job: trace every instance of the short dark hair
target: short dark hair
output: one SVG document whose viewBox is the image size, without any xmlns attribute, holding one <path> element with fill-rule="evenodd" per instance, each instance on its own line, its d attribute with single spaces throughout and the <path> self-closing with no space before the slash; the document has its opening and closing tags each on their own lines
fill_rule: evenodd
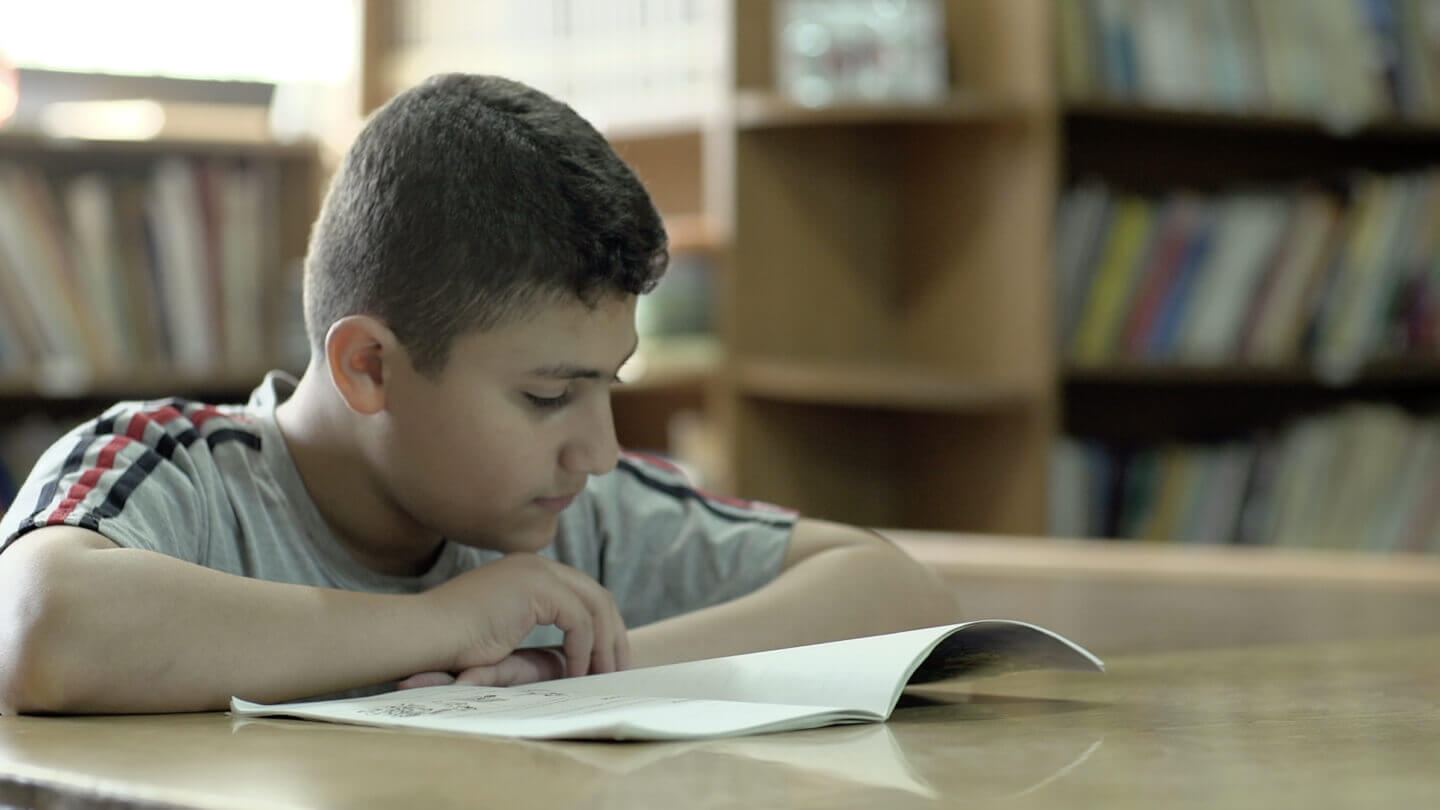
<svg viewBox="0 0 1441 810">
<path fill-rule="evenodd" d="M 432 376 L 444 369 L 454 339 L 467 332 L 492 328 L 542 302 L 573 297 L 593 307 L 608 293 L 642 294 L 653 288 L 668 264 L 666 233 L 646 189 L 598 131 L 568 106 L 524 84 L 493 76 L 443 73 L 401 93 L 373 114 L 345 155 L 312 232 L 305 267 L 305 316 L 312 349 L 319 357 L 330 324 L 350 314 L 370 314 L 383 320 L 409 352 L 418 371 Z"/>
</svg>

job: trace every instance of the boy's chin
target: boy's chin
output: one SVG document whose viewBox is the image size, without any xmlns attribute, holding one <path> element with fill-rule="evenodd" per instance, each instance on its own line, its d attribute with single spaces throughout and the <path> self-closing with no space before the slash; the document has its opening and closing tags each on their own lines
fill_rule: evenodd
<svg viewBox="0 0 1441 810">
<path fill-rule="evenodd" d="M 537 553 L 548 547 L 554 542 L 558 526 L 558 519 L 547 520 L 545 525 L 537 525 L 517 528 L 501 533 L 467 536 L 451 536 L 451 540 L 462 545 L 502 553 Z"/>
</svg>

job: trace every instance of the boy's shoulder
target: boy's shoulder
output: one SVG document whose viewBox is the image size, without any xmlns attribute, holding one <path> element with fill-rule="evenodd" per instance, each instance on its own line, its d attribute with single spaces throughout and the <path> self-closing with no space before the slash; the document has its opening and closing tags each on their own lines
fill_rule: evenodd
<svg viewBox="0 0 1441 810">
<path fill-rule="evenodd" d="M 261 413 L 239 405 L 218 405 L 181 397 L 117 402 L 96 417 L 78 425 L 50 445 L 31 469 L 12 506 L 0 521 L 0 550 L 22 533 L 45 526 L 67 524 L 102 532 L 115 540 L 128 524 L 143 528 L 121 545 L 147 547 L 140 536 L 154 533 L 155 526 L 170 522 L 200 521 L 213 511 L 234 510 L 240 506 L 231 502 L 235 482 L 252 482 L 266 465 L 262 452 L 266 432 Z M 101 531 L 103 525 L 120 527 L 111 532 Z"/>
<path fill-rule="evenodd" d="M 262 443 L 262 430 L 253 414 L 241 405 L 218 405 L 177 396 L 163 399 L 118 402 L 91 421 L 77 426 L 66 438 L 72 441 L 89 437 L 96 439 L 107 437 L 119 447 L 132 442 L 139 442 L 163 453 L 177 449 L 188 449 L 201 442 L 210 449 L 229 442 L 236 442 L 258 450 Z"/>
</svg>

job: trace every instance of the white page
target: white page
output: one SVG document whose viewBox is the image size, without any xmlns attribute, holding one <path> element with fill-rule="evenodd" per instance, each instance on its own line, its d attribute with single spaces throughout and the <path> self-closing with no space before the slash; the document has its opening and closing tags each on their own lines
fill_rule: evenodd
<svg viewBox="0 0 1441 810">
<path fill-rule="evenodd" d="M 573 695 L 610 695 L 702 698 L 712 700 L 758 702 L 847 708 L 884 718 L 909 673 L 930 649 L 955 629 L 953 625 L 754 653 L 617 672 L 551 682 L 555 688 Z"/>
<path fill-rule="evenodd" d="M 1063 637 L 1027 623 L 1004 620 L 983 620 L 879 635 L 551 682 L 552 687 L 573 695 L 615 695 L 690 698 L 842 707 L 886 719 L 913 671 L 936 671 L 924 680 L 963 676 L 976 677 L 1014 670 L 1039 668 L 1104 670 L 1099 659 Z M 944 654 L 934 660 L 927 657 L 934 651 Z"/>
<path fill-rule="evenodd" d="M 853 713 L 826 707 L 667 698 L 612 696 L 574 696 L 539 687 L 436 686 L 353 699 L 268 706 L 232 699 L 232 714 L 239 716 L 276 714 L 335 722 L 540 739 L 640 739 L 657 740 L 696 739 L 824 726 L 852 718 Z"/>
<path fill-rule="evenodd" d="M 1101 661 L 1064 638 L 1029 624 L 1000 620 L 986 620 L 791 648 L 548 682 L 527 687 L 505 688 L 440 686 L 356 699 L 266 706 L 232 698 L 232 712 L 238 716 L 284 715 L 337 722 L 410 727 L 534 738 L 694 739 L 823 726 L 839 722 L 882 721 L 888 718 L 908 679 L 919 669 L 919 681 L 1041 667 L 1102 670 Z"/>
</svg>

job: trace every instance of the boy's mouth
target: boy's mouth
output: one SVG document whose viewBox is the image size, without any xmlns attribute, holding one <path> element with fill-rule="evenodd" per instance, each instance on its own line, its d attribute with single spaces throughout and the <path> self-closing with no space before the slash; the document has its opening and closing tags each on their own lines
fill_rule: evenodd
<svg viewBox="0 0 1441 810">
<path fill-rule="evenodd" d="M 561 512 L 571 504 L 579 494 L 578 492 L 556 497 L 535 498 L 533 503 L 545 510 L 557 513 Z"/>
</svg>

